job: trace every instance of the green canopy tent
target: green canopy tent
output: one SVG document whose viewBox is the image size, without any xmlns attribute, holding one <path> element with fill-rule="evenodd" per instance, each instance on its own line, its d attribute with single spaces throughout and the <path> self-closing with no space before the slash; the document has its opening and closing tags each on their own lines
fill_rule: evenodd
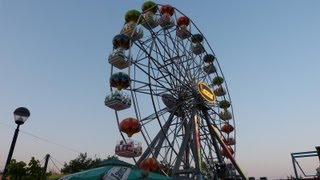
<svg viewBox="0 0 320 180">
<path fill-rule="evenodd" d="M 136 167 L 130 164 L 123 161 L 119 160 L 116 158 L 111 158 L 109 159 L 104 161 L 100 164 L 95 167 L 95 168 L 80 172 L 68 175 L 60 178 L 59 180 L 140 180 L 167 180 L 172 179 L 172 178 L 155 173 L 151 172 L 147 172 Z"/>
</svg>

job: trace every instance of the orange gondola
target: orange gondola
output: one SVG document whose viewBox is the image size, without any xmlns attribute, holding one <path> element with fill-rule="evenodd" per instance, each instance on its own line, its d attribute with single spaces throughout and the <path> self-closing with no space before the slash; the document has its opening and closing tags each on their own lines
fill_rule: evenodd
<svg viewBox="0 0 320 180">
<path fill-rule="evenodd" d="M 221 131 L 228 134 L 231 133 L 234 129 L 234 127 L 228 123 L 226 123 L 221 127 Z"/>
<path fill-rule="evenodd" d="M 160 10 L 161 16 L 158 22 L 160 26 L 164 29 L 168 29 L 174 26 L 175 25 L 175 21 L 173 20 L 172 16 L 174 13 L 174 8 L 172 6 L 168 5 L 165 5 L 160 8 Z"/>
<path fill-rule="evenodd" d="M 184 39 L 188 38 L 192 35 L 191 34 L 187 27 L 190 23 L 190 19 L 189 18 L 185 16 L 182 16 L 177 19 L 177 24 L 178 28 L 177 29 L 176 34 L 179 38 Z"/>
<path fill-rule="evenodd" d="M 189 18 L 185 16 L 182 16 L 178 18 L 177 21 L 177 25 L 180 27 L 184 27 L 189 25 L 190 23 L 190 19 Z"/>
<path fill-rule="evenodd" d="M 149 171 L 154 172 L 158 171 L 160 168 L 159 164 L 155 158 L 146 158 L 148 159 L 144 159 L 139 165 L 139 168 L 142 169 Z"/>
<path fill-rule="evenodd" d="M 138 132 L 140 132 L 141 128 L 141 124 L 140 123 L 137 119 L 133 118 L 127 118 L 123 120 L 122 120 L 120 124 L 119 125 L 119 130 L 122 132 L 126 133 L 128 137 L 130 137 L 134 134 Z"/>
<path fill-rule="evenodd" d="M 174 8 L 170 5 L 165 5 L 160 8 L 160 12 L 162 15 L 167 14 L 169 14 L 171 17 L 174 13 Z"/>
</svg>

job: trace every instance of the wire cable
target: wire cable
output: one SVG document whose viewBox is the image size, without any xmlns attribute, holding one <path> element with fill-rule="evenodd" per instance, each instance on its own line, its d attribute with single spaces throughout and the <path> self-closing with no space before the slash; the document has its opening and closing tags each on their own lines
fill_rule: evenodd
<svg viewBox="0 0 320 180">
<path fill-rule="evenodd" d="M 62 166 L 63 166 L 65 165 L 53 157 L 51 155 L 50 158 L 53 158 L 51 159 L 55 161 Z"/>
<path fill-rule="evenodd" d="M 77 150 L 67 146 L 59 144 L 50 140 L 43 138 L 28 132 L 21 130 L 19 131 L 22 133 L 28 135 L 35 138 L 39 139 L 48 143 L 53 144 L 62 148 L 66 149 L 70 151 L 75 152 L 80 154 L 81 152 Z M 9 128 L 14 129 L 14 127 L 8 125 L 0 121 L 0 124 L 4 126 Z"/>
<path fill-rule="evenodd" d="M 52 159 L 51 157 L 49 158 L 50 160 L 58 171 L 59 172 L 62 170 L 58 168 L 58 167 Z"/>
</svg>

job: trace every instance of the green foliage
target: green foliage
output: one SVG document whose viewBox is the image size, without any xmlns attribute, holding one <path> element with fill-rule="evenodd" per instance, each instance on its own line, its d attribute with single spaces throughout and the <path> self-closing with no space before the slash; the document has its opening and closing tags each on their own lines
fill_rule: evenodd
<svg viewBox="0 0 320 180">
<path fill-rule="evenodd" d="M 14 159 L 13 158 L 8 166 L 8 170 L 7 175 L 10 176 L 10 179 L 15 180 L 20 180 L 24 177 L 26 176 L 27 172 L 26 167 L 26 163 L 22 161 L 18 162 Z"/>
<path fill-rule="evenodd" d="M 8 171 L 7 175 L 10 176 L 10 180 L 45 180 L 46 178 L 44 171 L 40 164 L 39 160 L 36 160 L 33 156 L 28 164 L 28 167 L 26 163 L 22 161 L 18 162 L 14 159 L 13 158 L 8 166 Z"/>
<path fill-rule="evenodd" d="M 99 158 L 93 159 L 88 157 L 87 154 L 88 153 L 80 153 L 80 154 L 76 159 L 72 160 L 67 164 L 66 162 L 61 170 L 62 173 L 66 174 L 78 172 L 89 169 L 95 166 L 100 163 L 101 163 L 101 159 Z"/>
<path fill-rule="evenodd" d="M 32 157 L 29 163 L 27 168 L 27 172 L 29 179 L 39 180 L 46 179 L 46 177 L 44 173 L 44 169 L 41 166 L 39 160 L 35 160 L 35 159 L 36 158 Z"/>
</svg>

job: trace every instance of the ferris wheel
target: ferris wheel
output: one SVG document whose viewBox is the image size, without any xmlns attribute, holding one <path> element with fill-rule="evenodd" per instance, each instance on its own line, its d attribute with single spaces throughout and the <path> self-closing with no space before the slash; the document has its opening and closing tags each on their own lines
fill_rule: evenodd
<svg viewBox="0 0 320 180">
<path fill-rule="evenodd" d="M 226 82 L 216 56 L 205 37 L 190 18 L 174 7 L 167 5 L 160 5 L 148 0 L 142 6 L 141 11 L 135 10 L 129 10 L 125 15 L 125 22 L 119 34 L 113 37 L 113 49 L 107 61 L 111 64 L 110 91 L 105 100 L 105 105 L 114 109 L 122 140 L 117 143 L 115 150 L 116 154 L 123 157 L 133 158 L 137 166 L 148 171 L 155 171 L 167 176 L 188 179 L 208 179 L 232 177 L 239 176 L 245 178 L 234 158 L 236 149 L 236 137 L 235 124 L 230 97 Z"/>
</svg>

